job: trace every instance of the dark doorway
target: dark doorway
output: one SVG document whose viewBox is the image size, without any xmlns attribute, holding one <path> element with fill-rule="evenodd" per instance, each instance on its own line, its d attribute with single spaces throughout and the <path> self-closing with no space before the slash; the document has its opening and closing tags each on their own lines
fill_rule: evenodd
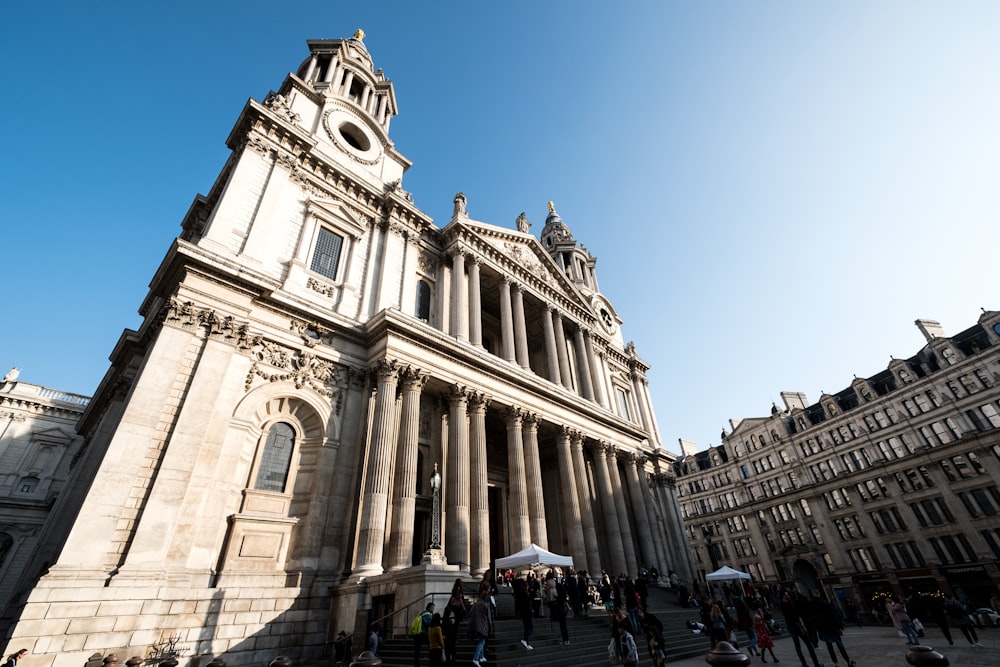
<svg viewBox="0 0 1000 667">
<path fill-rule="evenodd" d="M 489 528 L 490 552 L 489 556 L 491 564 L 498 558 L 508 555 L 508 546 L 506 538 L 505 511 L 505 489 L 494 486 L 488 486 Z"/>
</svg>

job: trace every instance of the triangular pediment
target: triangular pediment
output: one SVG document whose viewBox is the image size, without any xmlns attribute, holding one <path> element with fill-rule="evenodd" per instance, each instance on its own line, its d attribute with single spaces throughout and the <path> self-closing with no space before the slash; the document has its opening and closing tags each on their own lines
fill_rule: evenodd
<svg viewBox="0 0 1000 667">
<path fill-rule="evenodd" d="M 368 226 L 366 218 L 357 211 L 347 206 L 340 200 L 329 198 L 310 198 L 305 201 L 307 213 L 326 223 L 335 227 L 355 238 L 360 238 L 366 231 Z"/>
<path fill-rule="evenodd" d="M 32 440 L 36 442 L 53 445 L 69 445 L 75 438 L 77 434 L 65 431 L 58 427 L 51 427 L 32 432 Z"/>
<path fill-rule="evenodd" d="M 507 260 L 563 296 L 587 312 L 592 312 L 591 299 L 585 296 L 566 276 L 544 248 L 539 240 L 531 234 L 492 225 L 482 222 L 469 219 L 454 224 L 460 225 L 464 231 L 476 237 L 480 242 L 493 248 L 498 256 Z"/>
</svg>

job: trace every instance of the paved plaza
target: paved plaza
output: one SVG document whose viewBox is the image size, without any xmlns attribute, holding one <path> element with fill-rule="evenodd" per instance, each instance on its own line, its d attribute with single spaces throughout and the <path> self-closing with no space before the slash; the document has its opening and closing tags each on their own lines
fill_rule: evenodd
<svg viewBox="0 0 1000 667">
<path fill-rule="evenodd" d="M 859 667 L 885 667 L 906 666 L 905 653 L 909 647 L 902 638 L 897 637 L 893 629 L 887 626 L 846 628 L 843 637 L 843 642 L 851 658 L 855 660 Z M 989 629 L 977 630 L 982 648 L 971 647 L 957 629 L 952 629 L 955 646 L 950 646 L 937 629 L 932 627 L 926 630 L 926 636 L 920 640 L 923 645 L 930 646 L 947 657 L 951 667 L 997 667 L 1000 663 L 1000 629 Z M 782 667 L 798 667 L 799 663 L 792 642 L 786 633 L 775 641 L 775 652 Z M 703 667 L 709 663 L 701 656 L 668 663 L 669 667 Z M 833 664 L 830 660 L 825 645 L 821 644 L 817 655 L 827 667 Z M 755 657 L 752 664 L 757 665 L 763 664 L 759 657 Z M 845 661 L 838 655 L 838 665 L 843 666 Z M 773 664 L 769 656 L 767 665 Z"/>
</svg>

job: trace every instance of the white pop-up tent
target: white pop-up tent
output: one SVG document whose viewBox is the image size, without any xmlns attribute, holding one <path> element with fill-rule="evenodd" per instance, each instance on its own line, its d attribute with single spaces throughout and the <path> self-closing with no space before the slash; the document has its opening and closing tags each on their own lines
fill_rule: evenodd
<svg viewBox="0 0 1000 667">
<path fill-rule="evenodd" d="M 724 581 L 729 581 L 750 580 L 752 575 L 739 571 L 727 566 L 724 566 L 719 569 L 704 576 L 707 581 L 711 582 Z"/>
<path fill-rule="evenodd" d="M 495 567 L 499 569 L 515 568 L 528 565 L 573 566 L 573 557 L 552 553 L 533 543 L 528 547 L 506 557 L 496 559 Z"/>
</svg>

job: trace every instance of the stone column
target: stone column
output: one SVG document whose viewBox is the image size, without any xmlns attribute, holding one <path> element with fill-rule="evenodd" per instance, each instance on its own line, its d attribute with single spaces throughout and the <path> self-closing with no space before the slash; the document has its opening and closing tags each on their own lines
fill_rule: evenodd
<svg viewBox="0 0 1000 667">
<path fill-rule="evenodd" d="M 557 384 L 561 383 L 556 342 L 552 318 L 555 312 L 547 309 L 542 318 L 544 334 L 548 375 L 548 379 Z"/>
<path fill-rule="evenodd" d="M 604 541 L 607 547 L 610 563 L 604 563 L 606 569 L 610 570 L 609 574 L 613 577 L 627 571 L 624 550 L 620 536 L 620 529 L 608 465 L 607 457 L 611 444 L 604 441 L 593 448 L 597 488 L 597 495 L 600 500 L 604 522 Z"/>
<path fill-rule="evenodd" d="M 315 72 L 317 64 L 317 57 L 314 53 L 310 58 L 308 67 L 304 77 L 304 81 L 308 83 L 312 83 L 312 78 Z"/>
<path fill-rule="evenodd" d="M 453 253 L 451 300 L 450 308 L 451 312 L 451 334 L 461 340 L 468 340 L 468 309 L 466 305 L 465 270 L 465 259 L 464 252 L 460 249 L 455 249 Z"/>
<path fill-rule="evenodd" d="M 530 369 L 523 299 L 523 291 L 520 285 L 515 285 L 513 293 L 513 312 L 514 334 L 515 347 L 517 362 L 523 369 Z"/>
<path fill-rule="evenodd" d="M 485 427 L 485 415 L 489 400 L 483 393 L 473 392 L 469 398 L 469 440 L 470 501 L 471 532 L 470 571 L 473 576 L 479 576 L 489 568 L 490 555 L 487 462 Z"/>
<path fill-rule="evenodd" d="M 589 481 L 586 464 L 583 452 L 583 434 L 575 431 L 571 435 L 571 444 L 580 508 L 586 553 L 586 561 L 579 564 L 576 569 L 591 572 L 600 572 L 600 561 L 599 548 L 593 514 Z"/>
<path fill-rule="evenodd" d="M 572 390 L 571 371 L 568 359 L 568 353 L 566 345 L 565 331 L 562 322 L 561 314 L 557 310 L 553 310 L 553 323 L 555 335 L 556 347 L 562 384 L 566 388 Z"/>
<path fill-rule="evenodd" d="M 671 559 L 667 555 L 667 550 L 665 546 L 664 528 L 661 519 L 661 514 L 659 506 L 655 500 L 651 488 L 652 480 L 646 475 L 642 461 L 637 464 L 639 476 L 640 488 L 643 500 L 647 507 L 649 520 L 651 525 L 652 537 L 657 557 L 657 567 L 660 572 L 664 573 L 673 568 Z"/>
<path fill-rule="evenodd" d="M 590 370 L 591 378 L 596 402 L 607 409 L 609 406 L 604 389 L 602 371 L 600 366 L 600 362 L 595 352 L 593 342 L 593 336 L 589 330 L 584 331 L 586 355 L 587 360 Z"/>
<path fill-rule="evenodd" d="M 593 386 L 590 371 L 590 363 L 586 350 L 582 328 L 577 326 L 574 336 L 574 342 L 577 365 L 579 372 L 582 394 L 585 399 L 592 401 L 594 400 Z"/>
<path fill-rule="evenodd" d="M 399 374 L 402 385 L 402 403 L 395 468 L 388 565 L 389 570 L 401 569 L 411 565 L 416 494 L 416 481 L 421 390 L 428 377 L 418 370 L 408 367 Z"/>
<path fill-rule="evenodd" d="M 362 500 L 361 517 L 357 551 L 357 562 L 353 574 L 363 576 L 381 574 L 390 480 L 392 476 L 394 443 L 390 440 L 394 429 L 393 418 L 399 369 L 396 360 L 380 359 L 372 369 L 377 376 L 377 391 L 370 443 L 369 468 L 367 472 Z"/>
<path fill-rule="evenodd" d="M 515 360 L 514 342 L 514 327 L 512 317 L 511 292 L 511 281 L 506 275 L 501 278 L 500 308 L 501 320 L 501 357 L 507 361 L 512 362 Z"/>
<path fill-rule="evenodd" d="M 480 258 L 473 256 L 470 261 L 468 269 L 469 273 L 469 332 L 470 342 L 474 345 L 482 347 L 482 323 L 480 277 Z"/>
<path fill-rule="evenodd" d="M 522 440 L 522 423 L 523 411 L 519 408 L 513 407 L 505 410 L 504 415 L 507 432 L 509 500 L 508 511 L 511 538 L 512 542 L 510 551 L 515 552 L 529 546 L 531 542 L 531 528 L 529 519 L 527 486 L 525 476 L 525 467 L 524 444 Z"/>
<path fill-rule="evenodd" d="M 548 549 L 546 520 L 544 510 L 544 504 L 537 437 L 537 431 L 539 420 L 538 415 L 531 413 L 526 413 L 522 416 L 525 467 L 527 488 L 529 519 L 531 530 L 531 541 L 544 549 Z"/>
<path fill-rule="evenodd" d="M 643 482 L 639 476 L 639 471 L 642 465 L 642 456 L 633 454 L 624 455 L 626 476 L 632 507 L 632 514 L 635 519 L 635 523 L 643 564 L 649 567 L 657 563 L 656 551 L 654 546 L 649 513 L 654 509 L 647 505 L 640 486 Z"/>
<path fill-rule="evenodd" d="M 451 270 L 447 263 L 442 261 L 439 265 L 436 295 L 437 302 L 436 303 L 438 315 L 437 322 L 439 329 L 446 334 L 454 335 L 451 325 L 450 318 L 451 296 Z"/>
<path fill-rule="evenodd" d="M 570 428 L 562 427 L 557 436 L 557 454 L 560 476 L 564 515 L 564 529 L 567 533 L 571 553 L 575 561 L 585 558 L 586 547 L 581 522 L 580 508 L 576 490 L 572 458 L 570 447 Z"/>
<path fill-rule="evenodd" d="M 343 86 L 340 92 L 344 97 L 349 96 L 350 91 L 352 83 L 353 83 L 354 75 L 353 71 L 347 70 Z"/>
<path fill-rule="evenodd" d="M 633 370 L 630 375 L 632 380 L 633 394 L 635 398 L 634 402 L 639 412 L 640 423 L 651 435 L 653 431 L 642 395 L 640 387 L 639 374 Z"/>
<path fill-rule="evenodd" d="M 463 387 L 454 384 L 448 393 L 449 405 L 448 430 L 448 458 L 445 501 L 448 519 L 447 529 L 445 533 L 446 557 L 449 563 L 458 565 L 462 570 L 467 570 L 470 562 L 470 479 L 469 456 L 469 433 L 467 419 L 468 391 Z"/>
<path fill-rule="evenodd" d="M 337 58 L 333 57 L 330 61 L 328 68 L 325 74 L 324 81 L 325 83 L 329 83 L 333 81 L 338 81 L 335 79 L 335 75 L 339 74 L 339 62 Z"/>
<path fill-rule="evenodd" d="M 660 508 L 665 520 L 668 532 L 672 537 L 669 546 L 674 559 L 673 569 L 679 573 L 687 571 L 689 580 L 694 581 L 697 573 L 692 559 L 690 542 L 684 528 L 683 518 L 680 512 L 680 505 L 676 490 L 676 477 L 669 471 L 661 475 L 662 482 L 659 488 L 661 493 Z M 766 553 L 766 548 L 761 553 Z"/>
<path fill-rule="evenodd" d="M 618 447 L 612 446 L 608 452 L 608 466 L 612 487 L 614 491 L 614 501 L 618 516 L 621 540 L 623 544 L 627 567 L 626 572 L 633 575 L 637 572 L 638 567 L 628 510 L 623 493 L 621 479 L 617 463 Z"/>
</svg>

